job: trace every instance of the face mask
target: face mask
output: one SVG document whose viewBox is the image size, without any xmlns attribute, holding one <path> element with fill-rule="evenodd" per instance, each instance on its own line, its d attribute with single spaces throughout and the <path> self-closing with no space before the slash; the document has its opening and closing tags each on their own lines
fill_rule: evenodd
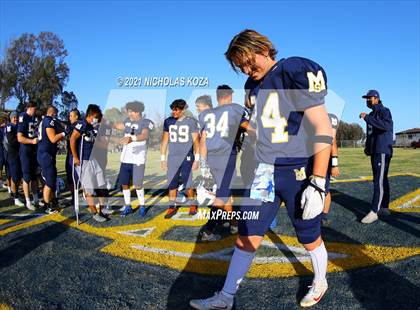
<svg viewBox="0 0 420 310">
<path fill-rule="evenodd" d="M 94 125 L 98 124 L 99 121 L 98 118 L 93 118 L 92 123 L 92 125 Z"/>
</svg>

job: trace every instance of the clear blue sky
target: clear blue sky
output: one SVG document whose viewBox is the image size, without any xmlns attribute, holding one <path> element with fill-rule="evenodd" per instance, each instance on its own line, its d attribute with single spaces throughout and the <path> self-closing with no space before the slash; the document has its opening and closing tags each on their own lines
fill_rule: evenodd
<svg viewBox="0 0 420 310">
<path fill-rule="evenodd" d="M 361 95 L 372 87 L 379 90 L 384 104 L 390 108 L 393 115 L 395 132 L 414 127 L 420 127 L 419 64 L 420 10 L 419 1 L 327 1 L 261 2 L 218 1 L 197 3 L 190 1 L 173 2 L 169 1 L 138 2 L 130 1 L 87 2 L 55 1 L 1 1 L 0 26 L 1 56 L 8 41 L 25 32 L 53 31 L 62 38 L 69 53 L 67 59 L 70 69 L 70 78 L 66 88 L 76 93 L 82 109 L 90 102 L 106 106 L 112 89 L 117 89 L 116 77 L 135 76 L 205 76 L 209 78 L 209 87 L 214 88 L 223 82 L 241 90 L 245 76 L 235 74 L 230 68 L 223 55 L 232 36 L 246 28 L 252 28 L 268 36 L 275 43 L 279 57 L 302 56 L 313 59 L 322 65 L 327 72 L 329 88 L 345 100 L 343 119 L 348 122 L 357 122 L 365 127 L 358 119 L 359 112 L 367 110 Z M 189 99 L 192 90 L 184 88 L 170 88 L 167 94 L 167 103 L 179 95 Z M 15 105 L 11 100 L 8 107 Z"/>
</svg>

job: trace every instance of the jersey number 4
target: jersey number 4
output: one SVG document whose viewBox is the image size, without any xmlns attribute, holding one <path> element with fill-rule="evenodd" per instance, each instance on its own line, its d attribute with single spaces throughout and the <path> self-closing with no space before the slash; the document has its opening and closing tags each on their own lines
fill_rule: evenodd
<svg viewBox="0 0 420 310">
<path fill-rule="evenodd" d="M 170 125 L 169 128 L 169 138 L 170 142 L 179 142 L 184 143 L 189 141 L 189 126 L 185 125 L 179 125 L 181 126 L 175 125 Z"/>
<path fill-rule="evenodd" d="M 219 132 L 221 137 L 227 137 L 229 133 L 228 118 L 228 112 L 226 111 L 222 113 L 222 115 L 216 125 L 216 117 L 214 113 L 210 113 L 208 114 L 204 117 L 204 121 L 206 124 L 206 137 L 211 138 L 216 134 L 214 133 Z"/>
<path fill-rule="evenodd" d="M 285 129 L 287 125 L 287 121 L 286 118 L 282 117 L 280 113 L 279 100 L 279 96 L 277 92 L 271 92 L 268 96 L 262 112 L 261 118 L 262 126 L 265 128 L 274 128 L 274 131 L 271 136 L 271 143 L 283 143 L 288 141 L 288 133 Z"/>
</svg>

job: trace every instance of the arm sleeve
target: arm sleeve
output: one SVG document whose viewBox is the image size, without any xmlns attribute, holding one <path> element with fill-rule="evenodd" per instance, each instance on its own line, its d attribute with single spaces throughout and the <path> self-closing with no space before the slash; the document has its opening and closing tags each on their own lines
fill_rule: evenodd
<svg viewBox="0 0 420 310">
<path fill-rule="evenodd" d="M 18 134 L 19 132 L 24 134 L 26 132 L 25 127 L 25 123 L 24 116 L 22 115 L 20 115 L 18 119 L 18 126 L 17 130 Z"/>
<path fill-rule="evenodd" d="M 385 131 L 392 130 L 393 124 L 392 117 L 390 112 L 389 109 L 384 109 L 380 111 L 379 112 L 372 115 L 366 115 L 365 119 L 366 123 L 376 128 L 377 129 Z"/>
<path fill-rule="evenodd" d="M 163 129 L 163 131 L 168 132 L 169 132 L 169 124 L 168 119 L 165 119 Z"/>
<path fill-rule="evenodd" d="M 295 103 L 295 107 L 298 111 L 302 111 L 308 108 L 319 105 L 324 104 L 325 98 L 327 94 L 327 77 L 323 68 L 318 64 L 308 59 L 293 57 L 284 62 L 284 87 L 286 91 L 290 91 Z"/>
<path fill-rule="evenodd" d="M 81 135 L 84 134 L 85 130 L 85 128 L 84 124 L 80 121 L 74 126 L 74 130 L 75 130 L 81 134 Z"/>
<path fill-rule="evenodd" d="M 328 116 L 329 116 L 332 128 L 333 129 L 337 130 L 339 124 L 338 117 L 336 115 L 329 113 Z"/>
<path fill-rule="evenodd" d="M 199 128 L 198 121 L 196 119 L 192 118 L 191 119 L 191 125 L 190 123 L 191 132 L 194 133 L 199 132 Z"/>
</svg>

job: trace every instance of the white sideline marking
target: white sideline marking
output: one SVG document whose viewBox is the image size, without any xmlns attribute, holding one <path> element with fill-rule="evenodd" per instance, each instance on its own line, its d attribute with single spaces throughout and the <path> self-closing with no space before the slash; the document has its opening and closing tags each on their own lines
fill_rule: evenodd
<svg viewBox="0 0 420 310">
<path fill-rule="evenodd" d="M 137 230 L 119 231 L 118 232 L 118 233 L 132 236 L 141 237 L 145 237 L 152 233 L 153 229 L 154 231 L 156 227 L 152 227 L 150 228 L 142 228 Z M 135 232 L 143 231 L 146 230 L 145 232 L 141 234 Z"/>
<path fill-rule="evenodd" d="M 277 263 L 287 263 L 306 262 L 310 261 L 310 256 L 303 247 L 287 246 L 283 244 L 275 243 L 263 240 L 262 245 L 273 248 L 289 251 L 296 257 L 276 256 L 265 256 L 255 257 L 254 262 L 258 264 Z M 159 254 L 163 254 L 181 257 L 199 259 L 205 260 L 210 259 L 222 261 L 229 261 L 233 252 L 233 247 L 231 247 L 218 251 L 201 254 L 189 253 L 170 250 L 150 247 L 139 245 L 133 245 L 132 248 L 145 251 Z M 340 253 L 333 253 L 329 252 L 328 255 L 331 259 L 344 258 L 348 256 Z"/>
</svg>

